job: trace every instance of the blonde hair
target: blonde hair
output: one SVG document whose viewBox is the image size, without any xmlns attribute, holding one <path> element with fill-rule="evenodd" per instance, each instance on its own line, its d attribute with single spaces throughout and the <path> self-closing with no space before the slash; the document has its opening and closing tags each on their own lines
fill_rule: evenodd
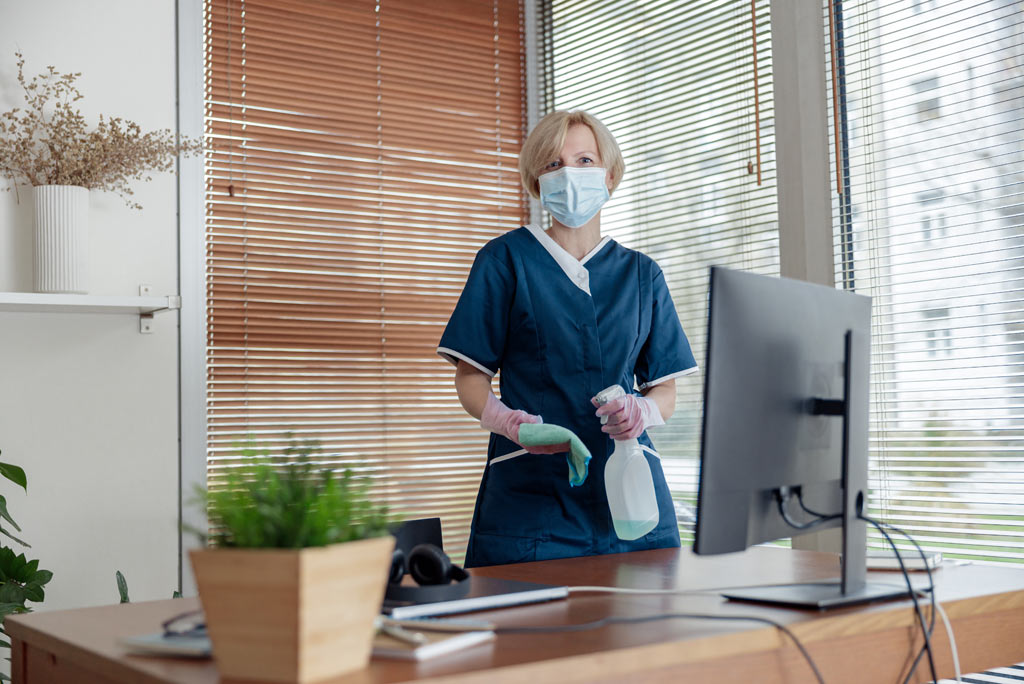
<svg viewBox="0 0 1024 684">
<path fill-rule="evenodd" d="M 597 145 L 597 152 L 603 166 L 611 174 L 611 192 L 615 190 L 622 178 L 625 166 L 620 149 L 611 132 L 598 119 L 586 112 L 579 110 L 572 111 L 558 110 L 550 113 L 543 117 L 529 134 L 522 147 L 519 158 L 519 169 L 523 186 L 532 197 L 539 198 L 539 187 L 538 178 L 547 163 L 559 156 L 570 127 L 577 124 L 587 125 L 594 134 Z"/>
</svg>

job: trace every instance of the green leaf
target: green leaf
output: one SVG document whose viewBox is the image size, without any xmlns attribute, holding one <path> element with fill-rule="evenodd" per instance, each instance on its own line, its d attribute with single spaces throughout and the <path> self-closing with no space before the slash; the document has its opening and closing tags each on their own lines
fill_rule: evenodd
<svg viewBox="0 0 1024 684">
<path fill-rule="evenodd" d="M 20 583 L 24 584 L 31 581 L 34 571 L 29 569 L 29 562 L 23 553 L 17 555 L 13 568 L 12 577 Z"/>
<path fill-rule="evenodd" d="M 172 598 L 181 598 L 182 596 L 181 592 L 176 590 L 175 590 L 172 595 Z"/>
<path fill-rule="evenodd" d="M 116 573 L 116 578 L 117 586 L 120 597 L 120 603 L 129 603 L 130 601 L 128 594 L 128 589 L 126 580 L 122 573 L 118 570 Z"/>
<path fill-rule="evenodd" d="M 16 556 L 11 548 L 4 546 L 0 548 L 0 568 L 6 573 L 13 569 Z"/>
<path fill-rule="evenodd" d="M 7 682 L 12 681 L 10 677 L 2 673 L 0 673 L 0 682 Z"/>
<path fill-rule="evenodd" d="M 10 515 L 7 509 L 5 496 L 0 496 L 0 517 L 1 517 L 11 523 L 11 524 L 16 530 L 21 531 L 21 529 L 18 525 L 13 519 Z"/>
<path fill-rule="evenodd" d="M 0 527 L 0 534 L 3 534 L 27 548 L 32 548 L 29 544 L 18 538 L 13 535 L 4 528 Z"/>
<path fill-rule="evenodd" d="M 11 648 L 11 643 L 3 640 L 0 640 L 0 647 L 5 648 Z"/>
<path fill-rule="evenodd" d="M 39 570 L 33 574 L 29 581 L 33 583 L 41 586 L 46 584 L 52 580 L 53 574 L 51 571 L 45 570 Z"/>
<path fill-rule="evenodd" d="M 45 597 L 44 591 L 41 586 L 31 583 L 24 585 L 23 589 L 26 600 L 37 602 L 42 602 Z"/>
<path fill-rule="evenodd" d="M 27 478 L 23 469 L 14 465 L 0 462 L 0 475 L 21 486 L 27 491 Z"/>
<path fill-rule="evenodd" d="M 6 616 L 12 614 L 19 614 L 31 611 L 25 606 L 18 603 L 0 603 L 0 617 Z"/>
<path fill-rule="evenodd" d="M 26 599 L 24 588 L 16 583 L 8 581 L 0 587 L 0 603 L 11 603 L 23 606 Z"/>
</svg>

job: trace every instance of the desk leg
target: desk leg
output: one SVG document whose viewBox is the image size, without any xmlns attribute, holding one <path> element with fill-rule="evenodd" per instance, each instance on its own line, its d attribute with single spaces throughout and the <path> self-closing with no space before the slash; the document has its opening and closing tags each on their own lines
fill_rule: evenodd
<svg viewBox="0 0 1024 684">
<path fill-rule="evenodd" d="M 11 642 L 12 666 L 12 684 L 65 684 L 73 682 L 75 684 L 111 684 L 111 680 L 93 671 L 82 668 L 46 650 L 14 638 Z"/>
<path fill-rule="evenodd" d="M 13 684 L 23 684 L 26 682 L 25 669 L 25 654 L 26 644 L 18 638 L 11 638 L 11 676 Z"/>
</svg>

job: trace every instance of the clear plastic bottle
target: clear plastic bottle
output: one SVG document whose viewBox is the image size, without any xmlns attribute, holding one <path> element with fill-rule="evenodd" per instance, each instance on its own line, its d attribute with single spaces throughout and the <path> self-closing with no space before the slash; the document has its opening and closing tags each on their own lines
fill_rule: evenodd
<svg viewBox="0 0 1024 684">
<path fill-rule="evenodd" d="M 636 439 L 615 440 L 614 450 L 607 463 L 605 470 L 606 492 L 615 533 L 621 540 L 634 540 L 640 538 L 655 528 L 659 521 L 659 510 L 650 467 Z M 599 406 L 625 395 L 623 388 L 617 384 L 600 391 L 595 398 Z"/>
</svg>

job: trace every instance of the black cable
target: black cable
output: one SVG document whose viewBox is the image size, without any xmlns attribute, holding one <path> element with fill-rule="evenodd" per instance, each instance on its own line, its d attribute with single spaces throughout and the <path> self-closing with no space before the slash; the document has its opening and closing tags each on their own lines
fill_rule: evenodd
<svg viewBox="0 0 1024 684">
<path fill-rule="evenodd" d="M 929 579 L 929 591 L 931 595 L 931 612 L 929 635 L 934 633 L 936 607 L 935 606 L 936 600 L 933 577 L 927 558 L 919 545 L 913 537 L 903 530 L 887 523 L 881 523 L 882 527 L 892 530 L 901 534 L 913 544 L 921 558 Z M 904 684 L 908 683 L 911 676 L 925 652 L 925 648 L 923 644 L 912 664 L 907 676 L 904 680 Z"/>
<path fill-rule="evenodd" d="M 819 518 L 830 520 L 833 519 L 841 518 L 842 514 L 824 514 L 813 511 L 806 506 L 802 497 L 802 487 L 796 487 L 795 489 L 798 502 L 801 508 L 804 512 Z"/>
<path fill-rule="evenodd" d="M 924 638 L 924 644 L 911 664 L 903 684 L 907 684 L 918 666 L 923 655 L 927 652 L 933 681 L 937 681 L 936 673 L 930 639 L 934 631 L 936 610 L 935 605 L 936 601 L 933 576 L 925 555 L 922 549 L 910 534 L 894 526 L 876 521 L 865 516 L 860 512 L 857 516 L 875 526 L 891 546 L 899 564 L 913 602 L 922 630 Z M 929 624 L 925 626 L 923 615 L 917 600 L 916 594 L 898 548 L 882 527 L 896 531 L 908 539 L 917 549 L 928 576 L 931 605 L 931 612 Z M 799 505 L 804 512 L 819 517 L 822 521 L 842 516 L 838 515 L 826 515 L 813 511 L 806 506 L 802 498 L 802 491 L 799 487 L 795 489 Z"/>
<path fill-rule="evenodd" d="M 933 683 L 938 681 L 930 638 L 934 626 L 935 612 L 934 603 L 935 597 L 934 586 L 932 582 L 930 568 L 928 571 L 932 604 L 931 624 L 927 625 L 917 597 L 917 593 L 913 586 L 898 548 L 893 540 L 884 529 L 882 524 L 866 516 L 861 512 L 857 517 L 871 524 L 881 533 L 893 550 L 908 588 L 924 637 L 924 646 L 913 662 L 904 680 L 904 684 L 908 682 L 915 671 L 921 659 L 922 653 L 927 653 Z"/>
<path fill-rule="evenodd" d="M 824 684 L 824 680 L 815 663 L 806 649 L 792 631 L 782 624 L 766 618 L 747 616 L 736 616 L 705 614 L 677 613 L 665 613 L 653 615 L 634 617 L 609 617 L 586 623 L 567 625 L 513 627 L 498 627 L 493 630 L 496 634 L 524 634 L 554 632 L 573 632 L 594 629 L 613 624 L 629 624 L 668 619 L 704 619 L 734 621 L 750 621 L 768 624 L 780 630 L 792 640 L 808 663 L 814 674 L 819 684 Z"/>
<path fill-rule="evenodd" d="M 796 488 L 797 497 L 801 507 L 804 511 L 816 516 L 819 519 L 803 523 L 799 523 L 791 518 L 785 508 L 785 503 L 792 497 L 792 493 L 784 493 L 780 490 L 775 490 L 775 496 L 779 512 L 784 521 L 790 526 L 799 530 L 807 530 L 812 529 L 829 521 L 841 517 L 840 515 L 824 516 L 808 511 L 803 505 L 802 498 L 799 488 Z"/>
</svg>

